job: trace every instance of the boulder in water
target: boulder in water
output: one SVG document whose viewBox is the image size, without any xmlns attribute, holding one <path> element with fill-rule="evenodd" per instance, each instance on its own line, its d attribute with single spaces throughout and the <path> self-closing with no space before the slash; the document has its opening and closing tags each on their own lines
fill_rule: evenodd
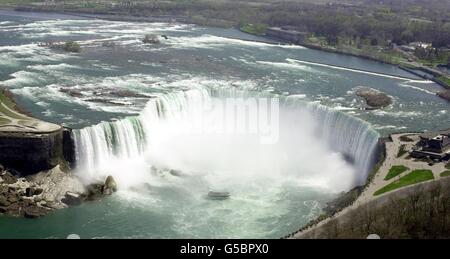
<svg viewBox="0 0 450 259">
<path fill-rule="evenodd" d="M 159 40 L 157 35 L 153 35 L 147 34 L 142 41 L 143 43 L 148 44 L 159 44 L 160 42 L 160 40 Z"/>
<path fill-rule="evenodd" d="M 105 181 L 105 183 L 103 189 L 103 194 L 108 195 L 109 195 L 117 191 L 117 184 L 112 176 L 108 176 Z"/>
<path fill-rule="evenodd" d="M 87 187 L 87 192 L 83 195 L 86 200 L 91 201 L 97 200 L 102 198 L 105 196 L 110 195 L 118 190 L 117 185 L 117 184 L 112 176 L 108 176 L 105 181 L 104 183 L 98 183 L 92 184 Z"/>
<path fill-rule="evenodd" d="M 87 187 L 87 191 L 85 195 L 87 200 L 91 201 L 100 199 L 104 196 L 103 192 L 104 184 L 100 184 L 96 183 L 98 184 L 92 184 Z"/>
<path fill-rule="evenodd" d="M 65 196 L 61 201 L 65 204 L 69 206 L 79 206 L 83 202 L 83 198 L 81 194 L 69 192 L 67 192 Z"/>
<path fill-rule="evenodd" d="M 388 106 L 393 103 L 392 102 L 392 98 L 386 94 L 377 90 L 370 88 L 362 87 L 360 87 L 356 89 L 356 95 L 366 100 L 367 105 L 372 109 L 377 109 L 382 108 Z"/>
<path fill-rule="evenodd" d="M 48 209 L 34 205 L 32 205 L 30 206 L 24 207 L 24 217 L 29 218 L 37 218 L 45 215 L 48 213 Z"/>
</svg>

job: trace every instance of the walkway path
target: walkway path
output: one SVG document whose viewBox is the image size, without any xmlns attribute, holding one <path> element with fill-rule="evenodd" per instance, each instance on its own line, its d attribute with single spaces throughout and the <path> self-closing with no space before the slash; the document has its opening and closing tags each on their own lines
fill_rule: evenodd
<svg viewBox="0 0 450 259">
<path fill-rule="evenodd" d="M 7 133 L 12 132 L 40 133 L 44 133 L 53 132 L 61 129 L 61 126 L 54 124 L 38 120 L 19 113 L 10 108 L 6 105 L 0 101 L 0 133 L 7 132 Z"/>
</svg>

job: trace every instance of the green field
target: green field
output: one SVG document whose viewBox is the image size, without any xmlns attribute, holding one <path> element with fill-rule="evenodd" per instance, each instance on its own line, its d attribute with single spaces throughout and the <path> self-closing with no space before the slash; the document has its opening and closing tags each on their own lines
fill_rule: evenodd
<svg viewBox="0 0 450 259">
<path fill-rule="evenodd" d="M 447 85 L 450 86 L 450 78 L 448 77 L 441 76 L 437 78 L 439 80 L 443 82 Z"/>
<path fill-rule="evenodd" d="M 402 144 L 404 145 L 401 145 L 399 149 L 397 154 L 397 158 L 399 158 L 403 156 L 405 154 L 409 152 L 406 150 L 406 145 Z"/>
<path fill-rule="evenodd" d="M 374 196 L 376 196 L 396 189 L 407 186 L 426 181 L 434 179 L 434 176 L 431 170 L 415 170 L 410 173 L 402 177 L 398 180 L 391 183 L 378 190 L 374 193 Z"/>
<path fill-rule="evenodd" d="M 1 114 L 0 117 L 0 125 L 10 123 L 11 121 L 5 118 L 1 117 Z"/>
<path fill-rule="evenodd" d="M 250 34 L 257 35 L 263 35 L 265 34 L 267 29 L 267 25 L 263 24 L 246 24 L 239 29 L 242 31 Z"/>
<path fill-rule="evenodd" d="M 406 171 L 410 169 L 402 165 L 395 165 L 397 166 L 392 166 L 388 173 L 384 179 L 385 180 L 389 180 L 396 176 L 397 176 Z"/>
<path fill-rule="evenodd" d="M 36 0 L 0 0 L 0 5 L 12 5 L 29 4 L 35 2 L 44 2 L 41 0 L 42 1 Z"/>
<path fill-rule="evenodd" d="M 445 177 L 450 176 L 450 171 L 445 171 L 440 174 L 441 177 Z"/>
<path fill-rule="evenodd" d="M 10 110 L 15 110 L 15 103 L 6 95 L 4 91 L 0 90 L 0 125 L 3 124 L 10 123 L 12 118 L 13 119 L 27 120 L 28 118 Z"/>
</svg>

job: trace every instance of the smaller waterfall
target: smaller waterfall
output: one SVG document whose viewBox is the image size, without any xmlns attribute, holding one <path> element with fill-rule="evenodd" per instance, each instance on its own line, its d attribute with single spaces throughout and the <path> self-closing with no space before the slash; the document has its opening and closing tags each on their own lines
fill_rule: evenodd
<svg viewBox="0 0 450 259">
<path fill-rule="evenodd" d="M 144 152 L 146 140 L 145 134 L 140 117 L 129 117 L 124 119 L 112 122 L 105 122 L 79 130 L 74 131 L 74 137 L 76 153 L 76 162 L 79 166 L 79 168 L 89 173 L 93 173 L 97 169 L 103 168 L 113 161 L 119 159 L 125 159 L 139 156 Z"/>
</svg>

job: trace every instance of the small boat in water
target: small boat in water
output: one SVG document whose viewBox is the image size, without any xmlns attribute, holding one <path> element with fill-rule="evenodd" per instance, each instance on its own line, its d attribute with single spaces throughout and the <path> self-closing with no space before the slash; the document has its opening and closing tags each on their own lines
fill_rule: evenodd
<svg viewBox="0 0 450 259">
<path fill-rule="evenodd" d="M 224 192 L 214 191 L 210 190 L 208 193 L 208 197 L 214 199 L 226 199 L 230 197 L 230 193 L 228 192 Z"/>
</svg>

